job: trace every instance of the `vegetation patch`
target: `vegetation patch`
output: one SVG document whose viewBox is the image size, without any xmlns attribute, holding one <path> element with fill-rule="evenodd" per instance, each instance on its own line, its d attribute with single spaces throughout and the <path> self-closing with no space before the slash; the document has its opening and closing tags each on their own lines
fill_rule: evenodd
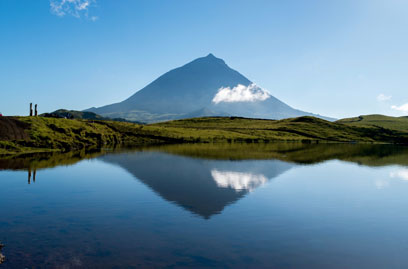
<svg viewBox="0 0 408 269">
<path fill-rule="evenodd" d="M 350 126 L 374 128 L 381 128 L 400 131 L 404 132 L 408 132 L 408 117 L 405 116 L 401 117 L 393 117 L 381 115 L 365 115 L 361 116 L 352 118 L 348 118 L 337 121 L 339 123 L 344 124 Z"/>
<path fill-rule="evenodd" d="M 233 117 L 213 117 L 186 119 L 146 125 L 124 122 L 111 121 L 38 117 L 0 117 L 0 154 L 14 154 L 57 151 L 63 152 L 80 150 L 95 147 L 140 146 L 164 144 L 203 143 L 267 143 L 275 141 L 293 141 L 307 143 L 380 143 L 408 144 L 408 131 L 391 123 L 373 125 L 356 123 L 352 120 L 332 122 L 312 117 L 303 117 L 280 120 L 268 120 Z"/>
</svg>

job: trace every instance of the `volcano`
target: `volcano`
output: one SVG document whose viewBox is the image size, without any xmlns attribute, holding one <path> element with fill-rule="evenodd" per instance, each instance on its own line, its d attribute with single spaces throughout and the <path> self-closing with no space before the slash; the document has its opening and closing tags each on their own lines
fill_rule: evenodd
<svg viewBox="0 0 408 269">
<path fill-rule="evenodd" d="M 172 70 L 164 74 L 142 89 L 138 91 L 127 99 L 121 102 L 97 108 L 94 107 L 86 110 L 109 118 L 124 118 L 128 120 L 145 122 L 150 123 L 178 119 L 208 116 L 234 116 L 251 118 L 278 119 L 303 116 L 314 116 L 329 120 L 333 119 L 295 109 L 271 95 L 268 91 L 260 87 L 238 72 L 230 67 L 221 59 L 210 54 L 205 57 L 199 58 L 183 66 Z"/>
</svg>

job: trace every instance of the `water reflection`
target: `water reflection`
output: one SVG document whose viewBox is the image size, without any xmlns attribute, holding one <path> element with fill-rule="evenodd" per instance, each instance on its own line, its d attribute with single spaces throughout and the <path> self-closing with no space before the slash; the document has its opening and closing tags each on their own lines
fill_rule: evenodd
<svg viewBox="0 0 408 269">
<path fill-rule="evenodd" d="M 407 192 L 407 148 L 387 145 L 305 145 L 295 144 L 205 145 L 178 145 L 139 149 L 111 151 L 75 152 L 64 154 L 45 154 L 0 159 L 0 169 L 21 171 L 0 171 L 0 241 L 8 245 L 2 252 L 8 259 L 2 266 L 13 268 L 127 268 L 131 267 L 154 268 L 160 267 L 179 268 L 208 267 L 228 268 L 389 268 L 398 261 L 397 267 L 406 268 L 406 249 L 408 217 L 404 213 L 408 205 Z"/>
<path fill-rule="evenodd" d="M 267 178 L 262 174 L 255 174 L 238 172 L 230 171 L 219 171 L 215 169 L 211 171 L 211 174 L 218 187 L 227 188 L 231 188 L 239 192 L 244 190 L 251 191 L 267 182 Z"/>
<path fill-rule="evenodd" d="M 377 144 L 378 145 L 368 144 L 313 144 L 291 143 L 271 143 L 269 144 L 198 144 L 190 145 L 186 144 L 178 145 L 164 146 L 150 149 L 169 153 L 179 155 L 191 157 L 218 160 L 243 160 L 252 159 L 257 160 L 274 159 L 299 164 L 314 164 L 324 162 L 330 160 L 339 160 L 356 163 L 367 166 L 403 165 L 408 166 L 408 146 Z"/>
<path fill-rule="evenodd" d="M 229 160 L 233 161 L 246 160 L 269 160 L 273 159 L 296 164 L 314 164 L 334 159 L 361 164 L 361 165 L 372 166 L 399 165 L 408 166 L 408 146 L 392 145 L 350 144 L 313 144 L 291 143 L 270 143 L 268 144 L 190 144 L 172 145 L 153 147 L 128 149 L 124 148 L 110 149 L 97 149 L 77 151 L 65 153 L 41 153 L 26 155 L 3 157 L 0 156 L 0 170 L 37 170 L 50 168 L 63 165 L 65 166 L 74 164 L 85 159 L 91 159 L 108 154 L 134 153 L 141 152 L 164 152 L 175 155 L 212 160 Z"/>
<path fill-rule="evenodd" d="M 0 265 L 5 261 L 5 257 L 1 252 L 3 247 L 4 247 L 3 243 L 2 245 L 0 241 Z"/>
<path fill-rule="evenodd" d="M 106 162 L 118 165 L 126 170 L 152 189 L 163 198 L 207 219 L 213 215 L 221 213 L 226 206 L 235 202 L 269 181 L 297 165 L 313 164 L 335 159 L 356 163 L 368 166 L 381 166 L 398 164 L 408 165 L 408 148 L 396 145 L 382 145 L 320 144 L 280 143 L 276 144 L 241 144 L 237 145 L 225 144 L 172 145 L 146 149 L 141 152 L 105 155 L 99 158 Z M 407 176 L 406 170 L 400 170 L 391 175 L 391 177 L 403 177 Z M 387 186 L 386 182 L 375 183 L 380 188 Z"/>
<path fill-rule="evenodd" d="M 279 143 L 275 144 L 220 144 L 176 145 L 130 150 L 100 150 L 73 152 L 62 154 L 44 154 L 4 159 L 0 159 L 0 169 L 23 170 L 28 170 L 28 184 L 35 182 L 37 170 L 63 165 L 72 165 L 84 159 L 96 158 L 123 168 L 166 200 L 176 204 L 189 211 L 207 219 L 214 215 L 222 212 L 226 206 L 235 202 L 279 175 L 297 165 L 313 164 L 333 159 L 337 159 L 369 166 L 379 166 L 395 164 L 408 165 L 408 148 L 394 145 L 307 144 L 293 143 Z M 406 170 L 399 170 L 390 174 L 391 178 L 408 179 Z M 378 179 L 375 184 L 379 188 L 384 188 L 388 183 Z"/>
<path fill-rule="evenodd" d="M 395 178 L 408 181 L 408 169 L 400 169 L 390 173 L 390 177 L 393 178 Z"/>
<path fill-rule="evenodd" d="M 392 145 L 382 145 L 320 144 L 281 143 L 274 144 L 220 144 L 174 145 L 137 149 L 97 150 L 73 152 L 62 154 L 38 154 L 27 156 L 12 157 L 0 159 L 0 169 L 11 170 L 26 170 L 28 174 L 28 184 L 35 183 L 38 170 L 63 165 L 72 165 L 84 159 L 96 158 L 121 167 L 148 186 L 156 193 L 166 200 L 176 204 L 197 215 L 208 218 L 223 211 L 226 206 L 235 202 L 279 175 L 297 165 L 313 164 L 333 159 L 337 159 L 369 166 L 381 166 L 394 164 L 408 165 L 408 147 Z M 391 173 L 389 177 L 408 180 L 408 169 L 401 169 Z M 377 180 L 375 184 L 379 188 L 387 187 L 387 182 L 383 180 Z"/>
<path fill-rule="evenodd" d="M 212 215 L 220 213 L 226 206 L 237 201 L 251 191 L 294 166 L 295 165 L 277 160 L 266 160 L 262 161 L 246 160 L 237 161 L 221 160 L 211 160 L 196 158 L 191 158 L 160 152 L 150 151 L 152 152 L 139 152 L 107 155 L 98 158 L 109 163 L 118 165 L 126 170 L 149 187 L 166 200 L 173 202 L 194 213 L 209 219 Z"/>
<path fill-rule="evenodd" d="M 30 168 L 28 171 L 28 184 L 31 184 L 31 176 L 32 172 Z M 36 179 L 36 174 L 37 170 L 35 169 L 34 168 L 33 175 L 33 183 L 35 183 Z"/>
</svg>

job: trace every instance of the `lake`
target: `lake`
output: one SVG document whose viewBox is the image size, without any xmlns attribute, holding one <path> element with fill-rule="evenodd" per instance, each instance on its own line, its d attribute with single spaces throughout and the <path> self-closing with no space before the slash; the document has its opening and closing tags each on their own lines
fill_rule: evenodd
<svg viewBox="0 0 408 269">
<path fill-rule="evenodd" d="M 179 145 L 127 150 L 111 150 L 6 158 L 0 159 L 0 242 L 5 245 L 1 251 L 7 259 L 1 268 L 197 268 L 408 268 L 408 147 L 390 145 L 310 144 L 283 143 L 279 144 Z"/>
</svg>

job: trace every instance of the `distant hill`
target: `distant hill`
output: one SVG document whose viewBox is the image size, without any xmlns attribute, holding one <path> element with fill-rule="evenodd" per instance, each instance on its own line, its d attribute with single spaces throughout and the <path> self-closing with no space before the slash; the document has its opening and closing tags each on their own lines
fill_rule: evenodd
<svg viewBox="0 0 408 269">
<path fill-rule="evenodd" d="M 131 121 L 121 118 L 113 118 L 103 117 L 97 114 L 92 112 L 80 111 L 61 109 L 60 109 L 50 113 L 44 113 L 39 116 L 46 117 L 57 118 L 76 119 L 97 120 L 106 120 L 115 121 L 126 122 L 141 123 L 136 121 Z"/>
<path fill-rule="evenodd" d="M 50 113 L 44 113 L 39 116 L 46 117 L 60 118 L 73 119 L 82 119 L 97 120 L 101 120 L 105 119 L 105 118 L 97 114 L 92 112 L 88 112 L 78 111 L 72 110 L 60 109 Z"/>
<path fill-rule="evenodd" d="M 250 118 L 279 119 L 302 116 L 314 116 L 329 120 L 333 119 L 295 109 L 282 102 L 263 89 L 259 87 L 238 72 L 232 69 L 221 59 L 210 54 L 205 57 L 199 58 L 183 66 L 170 71 L 166 73 L 127 99 L 122 102 L 96 108 L 91 108 L 85 111 L 97 113 L 105 117 L 117 117 L 146 122 L 156 122 L 183 118 L 209 116 L 238 116 Z"/>
<path fill-rule="evenodd" d="M 408 132 L 408 116 L 399 117 L 395 117 L 380 115 L 362 115 L 362 116 L 351 118 L 342 119 L 336 122 L 351 126 L 362 127 L 376 127 L 383 128 L 400 131 Z"/>
</svg>

